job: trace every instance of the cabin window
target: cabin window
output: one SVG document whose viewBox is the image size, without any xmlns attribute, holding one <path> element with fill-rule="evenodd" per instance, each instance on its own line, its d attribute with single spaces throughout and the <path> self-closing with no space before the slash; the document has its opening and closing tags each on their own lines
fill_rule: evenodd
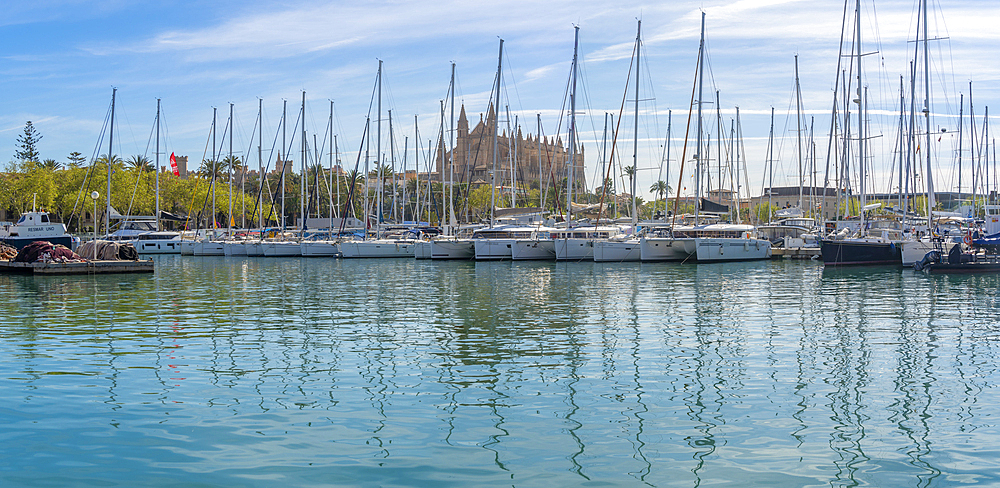
<svg viewBox="0 0 1000 488">
<path fill-rule="evenodd" d="M 48 223 L 49 221 L 48 215 L 43 214 L 40 218 L 42 223 Z"/>
</svg>

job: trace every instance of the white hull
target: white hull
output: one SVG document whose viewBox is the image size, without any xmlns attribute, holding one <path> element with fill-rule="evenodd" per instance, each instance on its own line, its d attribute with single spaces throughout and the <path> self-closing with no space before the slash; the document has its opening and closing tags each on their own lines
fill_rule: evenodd
<svg viewBox="0 0 1000 488">
<path fill-rule="evenodd" d="M 301 248 L 299 242 L 287 241 L 262 241 L 260 245 L 263 252 L 263 256 L 268 257 L 292 257 L 301 256 Z"/>
<path fill-rule="evenodd" d="M 520 239 L 513 242 L 511 249 L 511 258 L 514 260 L 554 260 L 556 256 L 555 251 L 555 243 L 550 239 Z"/>
<path fill-rule="evenodd" d="M 927 253 L 934 250 L 940 251 L 946 257 L 954 245 L 959 245 L 954 242 L 933 242 L 921 240 L 903 241 L 901 251 L 901 264 L 904 266 L 911 266 L 916 262 L 922 260 Z"/>
<path fill-rule="evenodd" d="M 225 255 L 223 242 L 219 241 L 199 241 L 194 244 L 193 253 L 194 256 L 223 256 Z"/>
<path fill-rule="evenodd" d="M 194 248 L 197 241 L 189 240 L 182 240 L 180 247 L 181 251 L 181 255 L 194 255 Z"/>
<path fill-rule="evenodd" d="M 763 239 L 731 238 L 695 238 L 697 261 L 702 262 L 735 261 L 762 260 L 771 258 L 771 242 Z"/>
<path fill-rule="evenodd" d="M 437 240 L 431 241 L 431 259 L 441 260 L 450 259 L 459 259 L 470 260 L 475 258 L 475 245 L 473 241 L 469 239 L 449 239 L 445 240 Z"/>
<path fill-rule="evenodd" d="M 512 259 L 512 247 L 515 239 L 487 239 L 475 239 L 475 260 L 497 260 Z"/>
<path fill-rule="evenodd" d="M 594 247 L 595 239 L 591 238 L 568 238 L 564 239 L 554 239 L 555 246 L 556 260 L 563 261 L 589 261 L 594 259 Z"/>
<path fill-rule="evenodd" d="M 224 249 L 224 254 L 227 256 L 247 256 L 246 241 L 226 241 L 223 243 Z"/>
<path fill-rule="evenodd" d="M 170 239 L 172 240 L 153 240 L 149 241 L 137 240 L 133 244 L 139 254 L 181 254 L 181 248 L 184 241 Z"/>
<path fill-rule="evenodd" d="M 346 241 L 339 244 L 340 250 L 343 258 L 413 258 L 417 241 L 409 240 L 380 240 L 356 241 Z"/>
<path fill-rule="evenodd" d="M 327 241 L 305 241 L 300 243 L 300 252 L 303 257 L 333 257 L 339 255 L 339 250 L 336 241 Z"/>
<path fill-rule="evenodd" d="M 263 243 L 260 241 L 245 241 L 244 247 L 247 256 L 254 257 L 259 257 L 264 256 Z"/>
<path fill-rule="evenodd" d="M 593 245 L 593 260 L 596 262 L 613 262 L 640 261 L 641 257 L 641 244 L 639 239 L 629 239 L 627 240 L 603 240 L 595 241 Z"/>
<path fill-rule="evenodd" d="M 430 241 L 418 241 L 415 246 L 414 255 L 415 259 L 431 259 L 432 255 L 432 245 Z"/>
<path fill-rule="evenodd" d="M 642 261 L 682 261 L 687 259 L 695 253 L 694 238 L 677 238 L 656 237 L 652 238 L 644 238 L 640 239 L 640 257 Z"/>
</svg>

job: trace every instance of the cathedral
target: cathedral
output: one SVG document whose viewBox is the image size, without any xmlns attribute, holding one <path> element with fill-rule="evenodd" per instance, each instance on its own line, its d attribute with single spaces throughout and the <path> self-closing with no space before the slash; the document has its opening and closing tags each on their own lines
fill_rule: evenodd
<svg viewBox="0 0 1000 488">
<path fill-rule="evenodd" d="M 518 126 L 515 137 L 510 137 L 505 129 L 497 137 L 497 186 L 510 186 L 513 165 L 513 175 L 518 187 L 525 188 L 538 187 L 539 183 L 547 185 L 560 184 L 568 175 L 570 152 L 559 137 L 542 138 L 539 145 L 539 136 L 529 135 L 525 138 Z M 493 108 L 491 103 L 485 120 L 481 113 L 479 122 L 471 132 L 463 104 L 457 123 L 454 154 L 454 180 L 456 184 L 470 183 L 474 185 L 489 184 L 493 163 Z M 578 188 L 586 188 L 583 146 L 579 146 L 575 157 L 574 180 Z M 448 163 L 453 151 L 446 151 L 443 162 L 439 152 L 436 168 L 443 182 L 449 179 Z"/>
</svg>

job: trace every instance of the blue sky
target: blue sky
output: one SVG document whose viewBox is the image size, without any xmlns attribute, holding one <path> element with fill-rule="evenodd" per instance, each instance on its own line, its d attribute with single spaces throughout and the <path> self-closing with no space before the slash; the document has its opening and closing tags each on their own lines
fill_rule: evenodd
<svg viewBox="0 0 1000 488">
<path fill-rule="evenodd" d="M 419 115 L 422 145 L 437 131 L 439 100 L 446 95 L 451 61 L 457 63 L 459 104 L 464 102 L 473 124 L 485 110 L 496 66 L 498 38 L 505 39 L 505 101 L 527 132 L 535 133 L 535 114 L 541 112 L 545 133 L 555 134 L 572 56 L 573 25 L 580 25 L 581 81 L 578 123 L 587 152 L 588 182 L 593 182 L 605 112 L 619 112 L 638 18 L 643 20 L 644 52 L 640 115 L 640 190 L 656 180 L 669 109 L 675 111 L 671 187 L 677 184 L 677 167 L 697 54 L 700 11 L 706 12 L 709 61 L 705 93 L 719 89 L 723 119 L 728 127 L 739 105 L 752 187 L 757 194 L 763 182 L 770 109 L 776 112 L 776 184 L 788 183 L 795 172 L 793 55 L 798 54 L 805 117 L 814 117 L 820 169 L 824 166 L 843 4 L 836 1 L 771 0 L 572 2 L 421 2 L 129 1 L 42 0 L 5 5 L 0 17 L 0 162 L 11 160 L 24 122 L 31 119 L 43 137 L 39 149 L 42 157 L 65 161 L 71 150 L 93 155 L 114 86 L 119 88 L 115 153 L 153 155 L 146 147 L 155 114 L 156 99 L 161 97 L 167 129 L 164 151 L 201 159 L 215 106 L 223 124 L 231 101 L 236 108 L 236 146 L 244 153 L 254 126 L 258 97 L 263 99 L 265 154 L 274 136 L 284 99 L 294 123 L 302 90 L 308 95 L 306 129 L 323 137 L 331 99 L 336 103 L 336 131 L 345 162 L 358 147 L 379 59 L 384 60 L 385 108 L 392 109 L 397 143 L 414 133 L 413 115 Z M 1000 4 L 987 0 L 931 4 L 931 36 L 948 38 L 931 45 L 934 126 L 951 129 L 934 150 L 938 189 L 955 188 L 954 151 L 959 92 L 968 95 L 968 82 L 973 80 L 977 116 L 988 104 L 1000 110 L 1000 66 L 993 62 L 1000 45 Z M 865 58 L 872 130 L 876 174 L 884 177 L 891 158 L 900 74 L 909 68 L 917 1 L 864 2 L 862 17 L 865 51 L 879 53 Z M 631 158 L 632 112 L 626 112 L 619 154 Z"/>
</svg>

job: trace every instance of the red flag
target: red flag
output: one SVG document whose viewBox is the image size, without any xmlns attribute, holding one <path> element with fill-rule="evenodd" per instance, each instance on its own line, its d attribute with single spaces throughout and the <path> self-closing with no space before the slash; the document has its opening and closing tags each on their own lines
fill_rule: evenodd
<svg viewBox="0 0 1000 488">
<path fill-rule="evenodd" d="M 172 151 L 170 158 L 170 161 L 171 169 L 174 175 L 179 177 L 179 172 L 178 167 L 176 161 L 175 155 Z"/>
</svg>

